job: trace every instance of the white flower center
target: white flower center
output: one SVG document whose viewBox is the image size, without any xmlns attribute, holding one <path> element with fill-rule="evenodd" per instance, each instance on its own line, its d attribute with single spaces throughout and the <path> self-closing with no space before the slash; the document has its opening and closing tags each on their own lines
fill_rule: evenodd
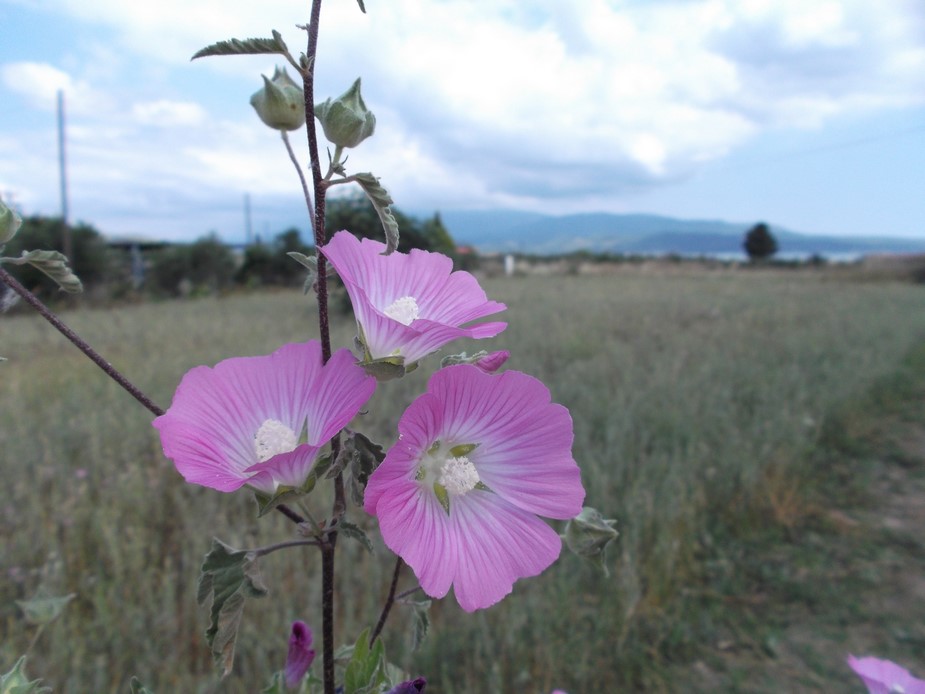
<svg viewBox="0 0 925 694">
<path fill-rule="evenodd" d="M 276 455 L 294 450 L 298 444 L 298 437 L 294 431 L 280 421 L 268 418 L 260 427 L 254 436 L 254 447 L 259 461 L 263 462 Z"/>
<path fill-rule="evenodd" d="M 466 456 L 452 457 L 446 459 L 441 468 L 438 483 L 445 488 L 450 496 L 459 496 L 465 494 L 475 488 L 480 480 L 477 470 L 471 461 Z"/>
<path fill-rule="evenodd" d="M 405 325 L 409 325 L 415 320 L 419 318 L 420 312 L 419 307 L 413 296 L 405 296 L 396 300 L 383 311 L 387 316 Z"/>
</svg>

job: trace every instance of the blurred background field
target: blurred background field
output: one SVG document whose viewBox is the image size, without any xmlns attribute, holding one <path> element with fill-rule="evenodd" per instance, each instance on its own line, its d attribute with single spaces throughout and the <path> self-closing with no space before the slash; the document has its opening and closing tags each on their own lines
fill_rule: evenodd
<svg viewBox="0 0 925 694">
<path fill-rule="evenodd" d="M 575 418 L 575 458 L 582 468 L 588 503 L 619 522 L 620 538 L 611 551 L 609 578 L 566 552 L 544 576 L 519 582 L 511 596 L 492 609 L 467 616 L 450 599 L 433 607 L 431 634 L 419 652 L 410 652 L 411 612 L 399 606 L 385 629 L 390 658 L 415 674 L 425 674 L 435 692 L 547 692 L 557 686 L 573 693 L 672 689 L 668 668 L 693 659 L 711 617 L 685 597 L 717 572 L 735 573 L 734 563 L 717 569 L 724 545 L 752 532 L 778 529 L 781 543 L 813 511 L 805 491 L 818 473 L 818 450 L 842 436 L 843 406 L 893 375 L 925 336 L 925 290 L 914 283 L 850 281 L 833 272 L 678 269 L 660 273 L 627 266 L 608 276 L 497 277 L 483 283 L 490 298 L 507 303 L 508 330 L 490 343 L 453 344 L 446 353 L 483 348 L 511 350 L 509 366 L 541 378 Z M 6 485 L 0 506 L 0 663 L 13 664 L 35 634 L 14 602 L 40 594 L 77 594 L 59 621 L 42 634 L 30 652 L 29 672 L 61 692 L 126 692 L 133 673 L 157 692 L 256 692 L 284 662 L 290 620 L 320 624 L 317 552 L 309 550 L 274 553 L 261 564 L 272 597 L 247 603 L 233 674 L 218 687 L 203 635 L 208 615 L 194 603 L 199 565 L 213 535 L 239 548 L 290 538 L 292 527 L 279 513 L 257 520 L 247 493 L 229 495 L 186 485 L 162 455 L 150 415 L 35 315 L 0 315 L 0 392 L 0 473 Z M 234 355 L 264 354 L 289 341 L 317 335 L 313 303 L 296 289 L 66 312 L 64 317 L 77 331 L 164 408 L 186 369 Z M 357 543 L 339 542 L 340 641 L 376 620 L 393 561 L 383 553 L 370 557 Z M 382 384 L 358 428 L 385 445 L 393 444 L 395 422 L 437 364 L 435 359 L 401 381 Z M 333 315 L 334 345 L 350 346 L 354 327 L 346 313 Z M 372 529 L 361 509 L 353 509 L 350 518 Z M 415 585 L 407 569 L 400 589 Z"/>
</svg>

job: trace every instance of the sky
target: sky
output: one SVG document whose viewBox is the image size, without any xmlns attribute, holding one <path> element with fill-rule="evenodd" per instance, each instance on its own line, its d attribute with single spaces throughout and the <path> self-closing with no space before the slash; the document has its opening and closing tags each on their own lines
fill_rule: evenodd
<svg viewBox="0 0 925 694">
<path fill-rule="evenodd" d="M 349 153 L 348 173 L 372 171 L 403 211 L 423 215 L 437 210 L 514 209 L 558 215 L 580 212 L 624 212 L 771 224 L 814 235 L 925 237 L 925 1 L 902 0 L 365 0 L 365 15 L 354 0 L 325 0 L 322 9 L 314 101 L 340 95 L 359 75 L 365 101 L 377 118 L 376 134 Z M 228 56 L 189 60 L 199 48 L 220 40 L 281 33 L 293 52 L 304 51 L 308 0 L 242 0 L 0 0 L 0 195 L 25 214 L 61 214 L 55 94 L 64 90 L 69 219 L 92 224 L 106 235 L 191 240 L 212 231 L 229 241 L 244 239 L 244 195 L 249 195 L 254 232 L 271 236 L 293 223 L 307 229 L 298 179 L 277 133 L 260 123 L 248 100 L 282 59 L 278 56 Z M 304 131 L 291 135 L 299 157 L 307 162 Z"/>
</svg>

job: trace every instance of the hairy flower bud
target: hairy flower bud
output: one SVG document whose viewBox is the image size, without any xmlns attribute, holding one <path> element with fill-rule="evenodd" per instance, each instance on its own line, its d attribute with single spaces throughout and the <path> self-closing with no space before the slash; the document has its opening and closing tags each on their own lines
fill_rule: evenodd
<svg viewBox="0 0 925 694">
<path fill-rule="evenodd" d="M 263 75 L 264 87 L 252 95 L 250 102 L 263 122 L 269 127 L 279 130 L 296 130 L 302 127 L 306 121 L 303 89 L 289 77 L 285 69 L 276 67 L 272 80 Z"/>
<path fill-rule="evenodd" d="M 21 218 L 15 211 L 8 207 L 0 199 L 0 244 L 7 242 L 16 234 L 22 222 Z"/>
<path fill-rule="evenodd" d="M 293 689 L 299 687 L 305 674 L 315 658 L 315 651 L 311 648 L 313 639 L 311 630 L 304 622 L 296 620 L 292 625 L 289 647 L 284 673 L 285 681 L 288 688 Z"/>
<path fill-rule="evenodd" d="M 325 102 L 315 105 L 315 115 L 321 123 L 326 137 L 330 142 L 339 147 L 355 147 L 374 133 L 376 121 L 374 114 L 367 109 L 361 94 L 361 79 L 357 78 L 351 87 L 343 94 L 335 100 L 328 98 Z"/>
<path fill-rule="evenodd" d="M 589 507 L 584 507 L 579 515 L 568 522 L 563 537 L 570 550 L 577 555 L 590 560 L 599 566 L 608 575 L 608 570 L 604 563 L 605 551 L 608 544 L 617 538 L 619 533 L 614 528 L 617 520 L 605 519 L 596 509 Z"/>
</svg>

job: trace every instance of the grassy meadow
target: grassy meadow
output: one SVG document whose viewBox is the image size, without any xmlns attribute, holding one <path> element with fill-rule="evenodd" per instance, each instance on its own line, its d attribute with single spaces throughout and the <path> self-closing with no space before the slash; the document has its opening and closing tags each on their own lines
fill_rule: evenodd
<svg viewBox="0 0 925 694">
<path fill-rule="evenodd" d="M 780 528 L 781 542 L 806 513 L 805 494 L 820 442 L 837 435 L 834 412 L 897 371 L 904 357 L 925 337 L 925 290 L 921 285 L 844 281 L 822 271 L 757 272 L 679 268 L 666 273 L 628 267 L 612 275 L 496 278 L 483 282 L 490 297 L 507 303 L 508 331 L 486 343 L 450 345 L 449 350 L 509 349 L 509 367 L 540 377 L 575 419 L 575 451 L 591 505 L 619 521 L 620 539 L 611 549 L 609 578 L 567 552 L 544 575 L 516 583 L 514 593 L 494 608 L 467 616 L 450 598 L 433 607 L 431 634 L 419 652 L 410 652 L 411 609 L 397 606 L 385 631 L 390 659 L 429 680 L 428 692 L 597 692 L 685 690 L 667 677 L 670 669 L 695 657 L 706 617 L 684 598 L 731 541 L 756 529 Z M 213 535 L 236 547 L 265 545 L 292 537 L 292 525 L 278 513 L 257 521 L 247 493 L 228 495 L 187 485 L 163 457 L 149 414 L 37 316 L 22 312 L 0 318 L 0 417 L 0 472 L 5 486 L 0 508 L 0 672 L 28 648 L 35 633 L 14 602 L 41 594 L 77 594 L 60 619 L 39 636 L 29 652 L 28 672 L 60 692 L 126 692 L 133 673 L 156 692 L 257 692 L 284 662 L 290 621 L 300 617 L 320 630 L 319 559 L 313 548 L 279 552 L 261 561 L 270 598 L 248 602 L 238 642 L 234 674 L 218 686 L 203 634 L 209 616 L 194 602 L 199 565 Z M 289 341 L 311 338 L 318 332 L 312 302 L 296 290 L 66 312 L 64 319 L 164 408 L 186 369 L 234 355 L 264 354 Z M 371 557 L 357 544 L 343 539 L 338 545 L 339 643 L 375 621 L 394 561 L 383 552 Z M 381 384 L 358 428 L 387 446 L 395 441 L 394 426 L 406 405 L 423 390 L 435 359 L 401 381 Z M 348 315 L 332 316 L 334 345 L 350 346 L 354 330 Z M 360 509 L 352 508 L 350 520 L 375 527 Z M 415 587 L 407 568 L 399 590 Z"/>
</svg>

